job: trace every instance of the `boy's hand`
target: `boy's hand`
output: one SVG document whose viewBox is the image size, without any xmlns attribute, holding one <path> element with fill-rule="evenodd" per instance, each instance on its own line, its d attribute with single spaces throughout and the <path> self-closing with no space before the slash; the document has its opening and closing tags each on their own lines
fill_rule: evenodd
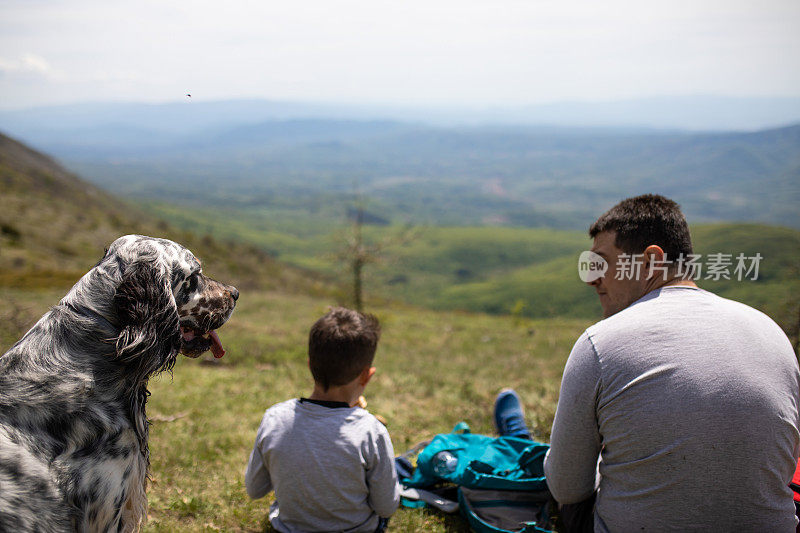
<svg viewBox="0 0 800 533">
<path fill-rule="evenodd" d="M 364 409 L 368 408 L 367 407 L 367 401 L 363 395 L 357 399 L 356 405 Z M 374 413 L 375 418 L 385 426 L 387 426 L 387 420 L 382 416 Z"/>
</svg>

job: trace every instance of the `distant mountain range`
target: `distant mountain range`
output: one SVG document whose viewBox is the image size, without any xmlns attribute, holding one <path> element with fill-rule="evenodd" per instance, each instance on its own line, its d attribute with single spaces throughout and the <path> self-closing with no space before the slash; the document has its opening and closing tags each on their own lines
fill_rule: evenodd
<svg viewBox="0 0 800 533">
<path fill-rule="evenodd" d="M 187 98 L 183 101 L 159 104 L 135 103 L 90 103 L 54 106 L 15 110 L 0 110 L 0 128 L 26 140 L 52 131 L 94 131 L 107 127 L 158 134 L 160 141 L 175 134 L 182 135 L 242 124 L 303 119 L 410 122 L 441 126 L 471 126 L 495 124 L 505 125 L 664 129 L 702 131 L 752 131 L 783 126 L 800 122 L 800 97 L 728 97 L 702 95 L 698 96 L 668 96 L 615 101 L 583 102 L 559 102 L 533 105 L 451 106 L 410 106 L 367 104 L 345 104 L 258 100 L 203 101 L 199 98 Z"/>
<path fill-rule="evenodd" d="M 641 124 L 676 124 L 691 115 L 701 123 L 708 114 L 737 121 L 749 113 L 774 121 L 800 119 L 800 99 L 714 99 L 680 98 L 610 104 L 576 104 L 512 110 L 487 110 L 447 117 L 452 111 L 432 110 L 427 116 L 420 110 L 276 103 L 263 101 L 188 102 L 158 105 L 132 104 L 85 104 L 0 113 L 0 128 L 59 158 L 66 166 L 114 193 L 148 199 L 168 199 L 202 205 L 256 208 L 288 207 L 299 219 L 323 209 L 344 215 L 354 192 L 366 196 L 383 220 L 446 225 L 500 225 L 533 227 L 582 228 L 622 197 L 655 191 L 676 198 L 693 221 L 754 221 L 800 228 L 800 125 L 753 131 L 694 132 L 621 126 L 639 116 Z M 566 124 L 581 115 L 586 123 L 603 123 L 603 127 L 527 125 L 534 117 L 557 116 Z"/>
</svg>

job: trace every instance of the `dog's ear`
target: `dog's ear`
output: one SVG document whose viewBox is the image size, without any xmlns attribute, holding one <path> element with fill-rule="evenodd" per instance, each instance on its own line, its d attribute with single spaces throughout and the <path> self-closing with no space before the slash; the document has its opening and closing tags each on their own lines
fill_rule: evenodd
<svg viewBox="0 0 800 533">
<path fill-rule="evenodd" d="M 116 340 L 116 356 L 118 360 L 133 367 L 139 383 L 146 380 L 153 373 L 172 368 L 179 350 L 181 337 L 177 310 L 168 275 L 153 261 L 140 259 L 127 266 L 114 296 L 114 303 L 118 316 L 121 330 Z"/>
</svg>

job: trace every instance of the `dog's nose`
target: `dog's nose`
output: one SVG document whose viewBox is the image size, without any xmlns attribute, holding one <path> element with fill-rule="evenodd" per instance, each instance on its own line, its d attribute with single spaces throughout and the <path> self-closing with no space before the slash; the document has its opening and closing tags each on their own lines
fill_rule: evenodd
<svg viewBox="0 0 800 533">
<path fill-rule="evenodd" d="M 231 297 L 234 301 L 237 301 L 239 297 L 239 292 L 236 288 L 232 287 L 231 288 L 229 292 Z"/>
</svg>

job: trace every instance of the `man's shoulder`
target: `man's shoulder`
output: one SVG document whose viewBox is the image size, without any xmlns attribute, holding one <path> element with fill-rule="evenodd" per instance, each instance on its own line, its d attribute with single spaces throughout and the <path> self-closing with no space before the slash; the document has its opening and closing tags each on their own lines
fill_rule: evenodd
<svg viewBox="0 0 800 533">
<path fill-rule="evenodd" d="M 588 327 L 585 333 L 586 338 L 592 343 L 599 338 L 613 338 L 619 336 L 636 336 L 639 332 L 652 331 L 654 327 L 667 327 L 677 319 L 682 316 L 698 312 L 698 306 L 717 306 L 722 299 L 702 289 L 691 287 L 662 288 L 652 291 L 615 314 L 605 318 Z"/>
<path fill-rule="evenodd" d="M 691 290 L 683 290 L 673 287 L 661 291 L 673 299 L 673 307 L 672 312 L 678 314 L 682 313 L 689 316 L 697 316 L 699 320 L 713 316 L 724 316 L 727 322 L 733 327 L 744 322 L 754 325 L 758 325 L 773 329 L 780 330 L 779 326 L 765 313 L 744 303 L 717 295 L 711 292 L 698 288 Z"/>
<path fill-rule="evenodd" d="M 604 338 L 609 339 L 622 336 L 639 337 L 643 334 L 658 331 L 664 332 L 673 329 L 682 335 L 690 334 L 691 331 L 701 331 L 709 328 L 740 329 L 745 324 L 749 324 L 748 328 L 780 332 L 780 328 L 769 316 L 758 310 L 743 303 L 722 297 L 708 291 L 695 287 L 665 287 L 651 292 L 621 311 L 594 324 L 586 329 L 586 335 L 593 343 L 598 339 Z"/>
</svg>

